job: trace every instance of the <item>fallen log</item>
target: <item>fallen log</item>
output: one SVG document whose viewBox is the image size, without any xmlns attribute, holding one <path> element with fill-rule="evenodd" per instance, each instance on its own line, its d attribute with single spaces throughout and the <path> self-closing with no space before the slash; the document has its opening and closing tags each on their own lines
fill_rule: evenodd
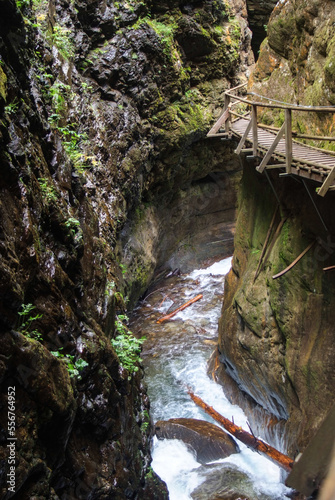
<svg viewBox="0 0 335 500">
<path fill-rule="evenodd" d="M 194 402 L 208 413 L 213 418 L 218 422 L 231 434 L 250 448 L 265 456 L 288 472 L 291 472 L 294 461 L 289 457 L 283 454 L 276 449 L 244 430 L 219 413 L 212 407 L 205 403 L 201 398 L 197 396 L 188 388 L 188 393 Z"/>
<path fill-rule="evenodd" d="M 166 315 L 162 317 L 157 320 L 157 323 L 161 323 L 168 320 L 178 313 L 179 312 L 183 310 L 195 302 L 201 299 L 203 296 L 204 295 L 200 294 L 195 297 L 173 311 L 167 315 Z"/>
</svg>

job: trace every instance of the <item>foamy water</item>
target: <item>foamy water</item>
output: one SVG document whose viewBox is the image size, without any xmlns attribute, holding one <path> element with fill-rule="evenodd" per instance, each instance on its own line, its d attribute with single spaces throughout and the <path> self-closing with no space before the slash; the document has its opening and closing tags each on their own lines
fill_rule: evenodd
<svg viewBox="0 0 335 500">
<path fill-rule="evenodd" d="M 182 296 L 185 302 L 199 293 L 203 293 L 203 299 L 180 312 L 167 324 L 156 325 L 152 319 L 146 324 L 141 323 L 141 334 L 147 335 L 148 347 L 144 345 L 143 355 L 149 396 L 151 401 L 151 411 L 154 421 L 175 418 L 196 418 L 218 424 L 190 399 L 185 386 L 189 386 L 196 394 L 222 414 L 247 430 L 247 418 L 239 407 L 230 403 L 224 395 L 222 387 L 209 378 L 207 374 L 207 363 L 217 337 L 217 325 L 221 310 L 224 276 L 230 269 L 231 258 L 216 263 L 206 269 L 196 270 L 186 276 L 182 276 L 174 286 L 178 288 L 178 296 Z M 191 500 L 191 492 L 205 479 L 196 472 L 200 465 L 186 446 L 179 440 L 160 440 L 154 439 L 152 468 L 168 485 L 170 500 Z M 252 478 L 255 489 L 277 500 L 285 500 L 289 491 L 280 480 L 280 468 L 265 458 L 251 450 L 239 442 L 241 453 L 232 455 L 218 462 L 228 462 L 234 464 L 244 471 Z M 163 314 L 173 305 L 174 298 L 168 298 L 173 293 L 167 284 L 167 289 L 160 292 L 165 298 L 162 303 L 161 297 L 153 297 L 145 307 L 151 314 L 159 312 Z M 155 342 L 155 351 L 151 348 L 150 353 L 145 353 L 151 342 Z M 143 317 L 144 311 L 136 311 Z"/>
</svg>

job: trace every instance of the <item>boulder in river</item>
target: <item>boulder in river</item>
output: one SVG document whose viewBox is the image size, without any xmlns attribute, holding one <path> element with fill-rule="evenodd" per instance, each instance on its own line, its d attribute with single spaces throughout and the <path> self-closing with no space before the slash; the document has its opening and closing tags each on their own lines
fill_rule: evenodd
<svg viewBox="0 0 335 500">
<path fill-rule="evenodd" d="M 220 463 L 222 464 L 205 465 L 197 469 L 198 474 L 205 480 L 191 493 L 192 500 L 279 500 L 283 496 L 274 494 L 269 495 L 256 490 L 252 480 L 246 473 L 239 469 L 236 465 L 228 463 Z"/>
<path fill-rule="evenodd" d="M 174 418 L 166 421 L 158 421 L 155 426 L 155 432 L 158 439 L 177 439 L 181 440 L 193 449 L 196 455 L 197 461 L 204 464 L 213 461 L 224 458 L 240 451 L 238 446 L 233 438 L 219 427 L 206 421 L 188 418 Z"/>
</svg>

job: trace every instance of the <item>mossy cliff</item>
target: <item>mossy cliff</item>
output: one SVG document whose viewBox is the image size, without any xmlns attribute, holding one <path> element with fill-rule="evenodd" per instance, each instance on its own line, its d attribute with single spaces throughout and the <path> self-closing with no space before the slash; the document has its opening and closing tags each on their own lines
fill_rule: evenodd
<svg viewBox="0 0 335 500">
<path fill-rule="evenodd" d="M 335 385 L 334 366 L 334 282 L 332 274 L 323 271 L 324 267 L 334 264 L 335 228 L 329 209 L 334 201 L 332 193 L 323 201 L 312 191 L 313 185 L 307 181 L 307 186 L 317 205 L 327 227 L 326 232 L 302 183 L 290 178 L 280 179 L 276 173 L 270 177 L 282 204 L 275 217 L 272 231 L 259 273 L 256 278 L 256 273 L 269 227 L 277 205 L 277 200 L 266 178 L 255 171 L 254 166 L 245 163 L 241 189 L 235 239 L 235 248 L 232 269 L 226 278 L 224 303 L 219 328 L 219 353 L 224 384 L 233 399 L 247 406 L 251 412 L 260 414 L 263 407 L 263 420 L 268 427 L 265 431 L 267 438 L 294 456 L 304 448 L 332 405 Z M 287 267 L 311 242 L 315 242 L 314 247 L 286 274 L 276 279 L 272 277 Z"/>
<path fill-rule="evenodd" d="M 235 184 L 234 173 L 240 169 L 228 146 L 219 141 L 209 146 L 203 137 L 221 108 L 225 88 L 237 82 L 252 60 L 249 56 L 250 37 L 245 18 L 245 5 L 230 8 L 222 1 L 152 3 L 148 2 L 50 1 L 0 0 L 0 158 L 1 166 L 0 215 L 1 407 L 2 445 L 1 494 L 6 498 L 166 498 L 165 487 L 150 470 L 150 437 L 149 406 L 141 370 L 132 375 L 123 368 L 110 342 L 115 334 L 115 317 L 125 312 L 127 294 L 133 304 L 146 287 L 158 263 L 171 256 L 185 236 L 181 231 L 173 238 L 173 225 L 166 230 L 171 202 L 177 214 L 183 200 L 190 188 L 194 202 L 193 215 L 197 217 L 216 211 L 212 201 L 220 197 L 217 189 L 223 179 L 228 193 Z M 8 403 L 15 410 L 16 462 L 15 496 L 7 489 L 8 455 Z M 228 223 L 234 219 L 235 195 L 231 196 L 222 210 L 231 210 Z M 160 246 L 162 234 L 167 234 L 170 249 L 165 254 Z M 15 406 L 8 397 L 8 387 L 15 387 Z M 147 244 L 149 257 L 141 251 Z M 149 226 L 153 217 L 157 226 Z"/>
<path fill-rule="evenodd" d="M 335 104 L 334 70 L 335 64 L 335 42 L 333 26 L 335 18 L 333 1 L 298 0 L 294 2 L 288 1 L 278 3 L 271 15 L 267 28 L 267 37 L 262 44 L 257 65 L 249 83 L 250 89 L 255 92 L 281 101 L 302 104 L 310 106 L 327 106 Z M 293 119 L 294 128 L 298 132 L 306 134 L 332 136 L 334 131 L 334 114 L 293 112 Z M 261 117 L 264 123 L 279 126 L 283 123 L 283 114 L 280 110 L 276 113 L 265 111 Z M 316 145 L 333 149 L 334 143 L 317 142 Z"/>
<path fill-rule="evenodd" d="M 333 404 L 334 380 L 334 287 L 331 273 L 324 272 L 323 268 L 334 263 L 334 223 L 331 216 L 334 197 L 330 191 L 324 200 L 316 195 L 314 182 L 305 180 L 305 186 L 300 179 L 280 178 L 275 171 L 270 171 L 272 182 L 281 201 L 280 216 L 277 212 L 264 264 L 255 278 L 264 243 L 277 202 L 266 176 L 258 174 L 252 164 L 245 161 L 237 220 L 233 268 L 227 278 L 224 304 L 220 326 L 219 348 L 223 377 L 232 397 L 240 400 L 256 415 L 267 424 L 266 437 L 285 449 L 293 456 L 303 450 Z M 333 81 L 330 75 L 333 62 L 334 33 L 331 27 L 334 20 L 333 2 L 299 1 L 278 3 L 271 16 L 267 28 L 267 37 L 262 44 L 258 61 L 249 80 L 249 90 L 275 100 L 306 105 L 328 106 L 334 104 Z M 334 114 L 293 112 L 293 127 L 298 132 L 317 135 L 334 135 Z M 259 113 L 259 119 L 265 124 L 279 126 L 284 122 L 283 110 L 275 111 L 263 108 Z M 314 240 L 314 247 L 286 274 L 276 279 L 272 277 L 288 266 Z M 333 143 L 319 141 L 315 146 L 333 148 Z M 323 219 L 321 221 L 309 197 L 307 187 Z M 274 234 L 281 217 L 283 222 L 275 240 Z"/>
</svg>

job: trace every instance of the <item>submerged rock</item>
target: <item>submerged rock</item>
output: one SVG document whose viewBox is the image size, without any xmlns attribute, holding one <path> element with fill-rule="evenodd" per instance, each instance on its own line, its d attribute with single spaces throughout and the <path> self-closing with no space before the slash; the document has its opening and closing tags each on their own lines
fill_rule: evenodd
<svg viewBox="0 0 335 500">
<path fill-rule="evenodd" d="M 160 439 L 179 439 L 191 447 L 195 451 L 197 459 L 200 463 L 206 463 L 226 457 L 234 453 L 239 453 L 239 447 L 233 438 L 219 427 L 206 421 L 187 418 L 176 418 L 165 421 L 158 421 L 155 426 L 156 436 Z"/>
<path fill-rule="evenodd" d="M 195 500 L 276 500 L 279 496 L 270 496 L 255 490 L 252 480 L 248 475 L 233 464 L 226 463 L 224 464 L 217 464 L 213 466 L 204 466 L 196 470 L 206 480 L 191 493 L 191 497 Z"/>
</svg>

